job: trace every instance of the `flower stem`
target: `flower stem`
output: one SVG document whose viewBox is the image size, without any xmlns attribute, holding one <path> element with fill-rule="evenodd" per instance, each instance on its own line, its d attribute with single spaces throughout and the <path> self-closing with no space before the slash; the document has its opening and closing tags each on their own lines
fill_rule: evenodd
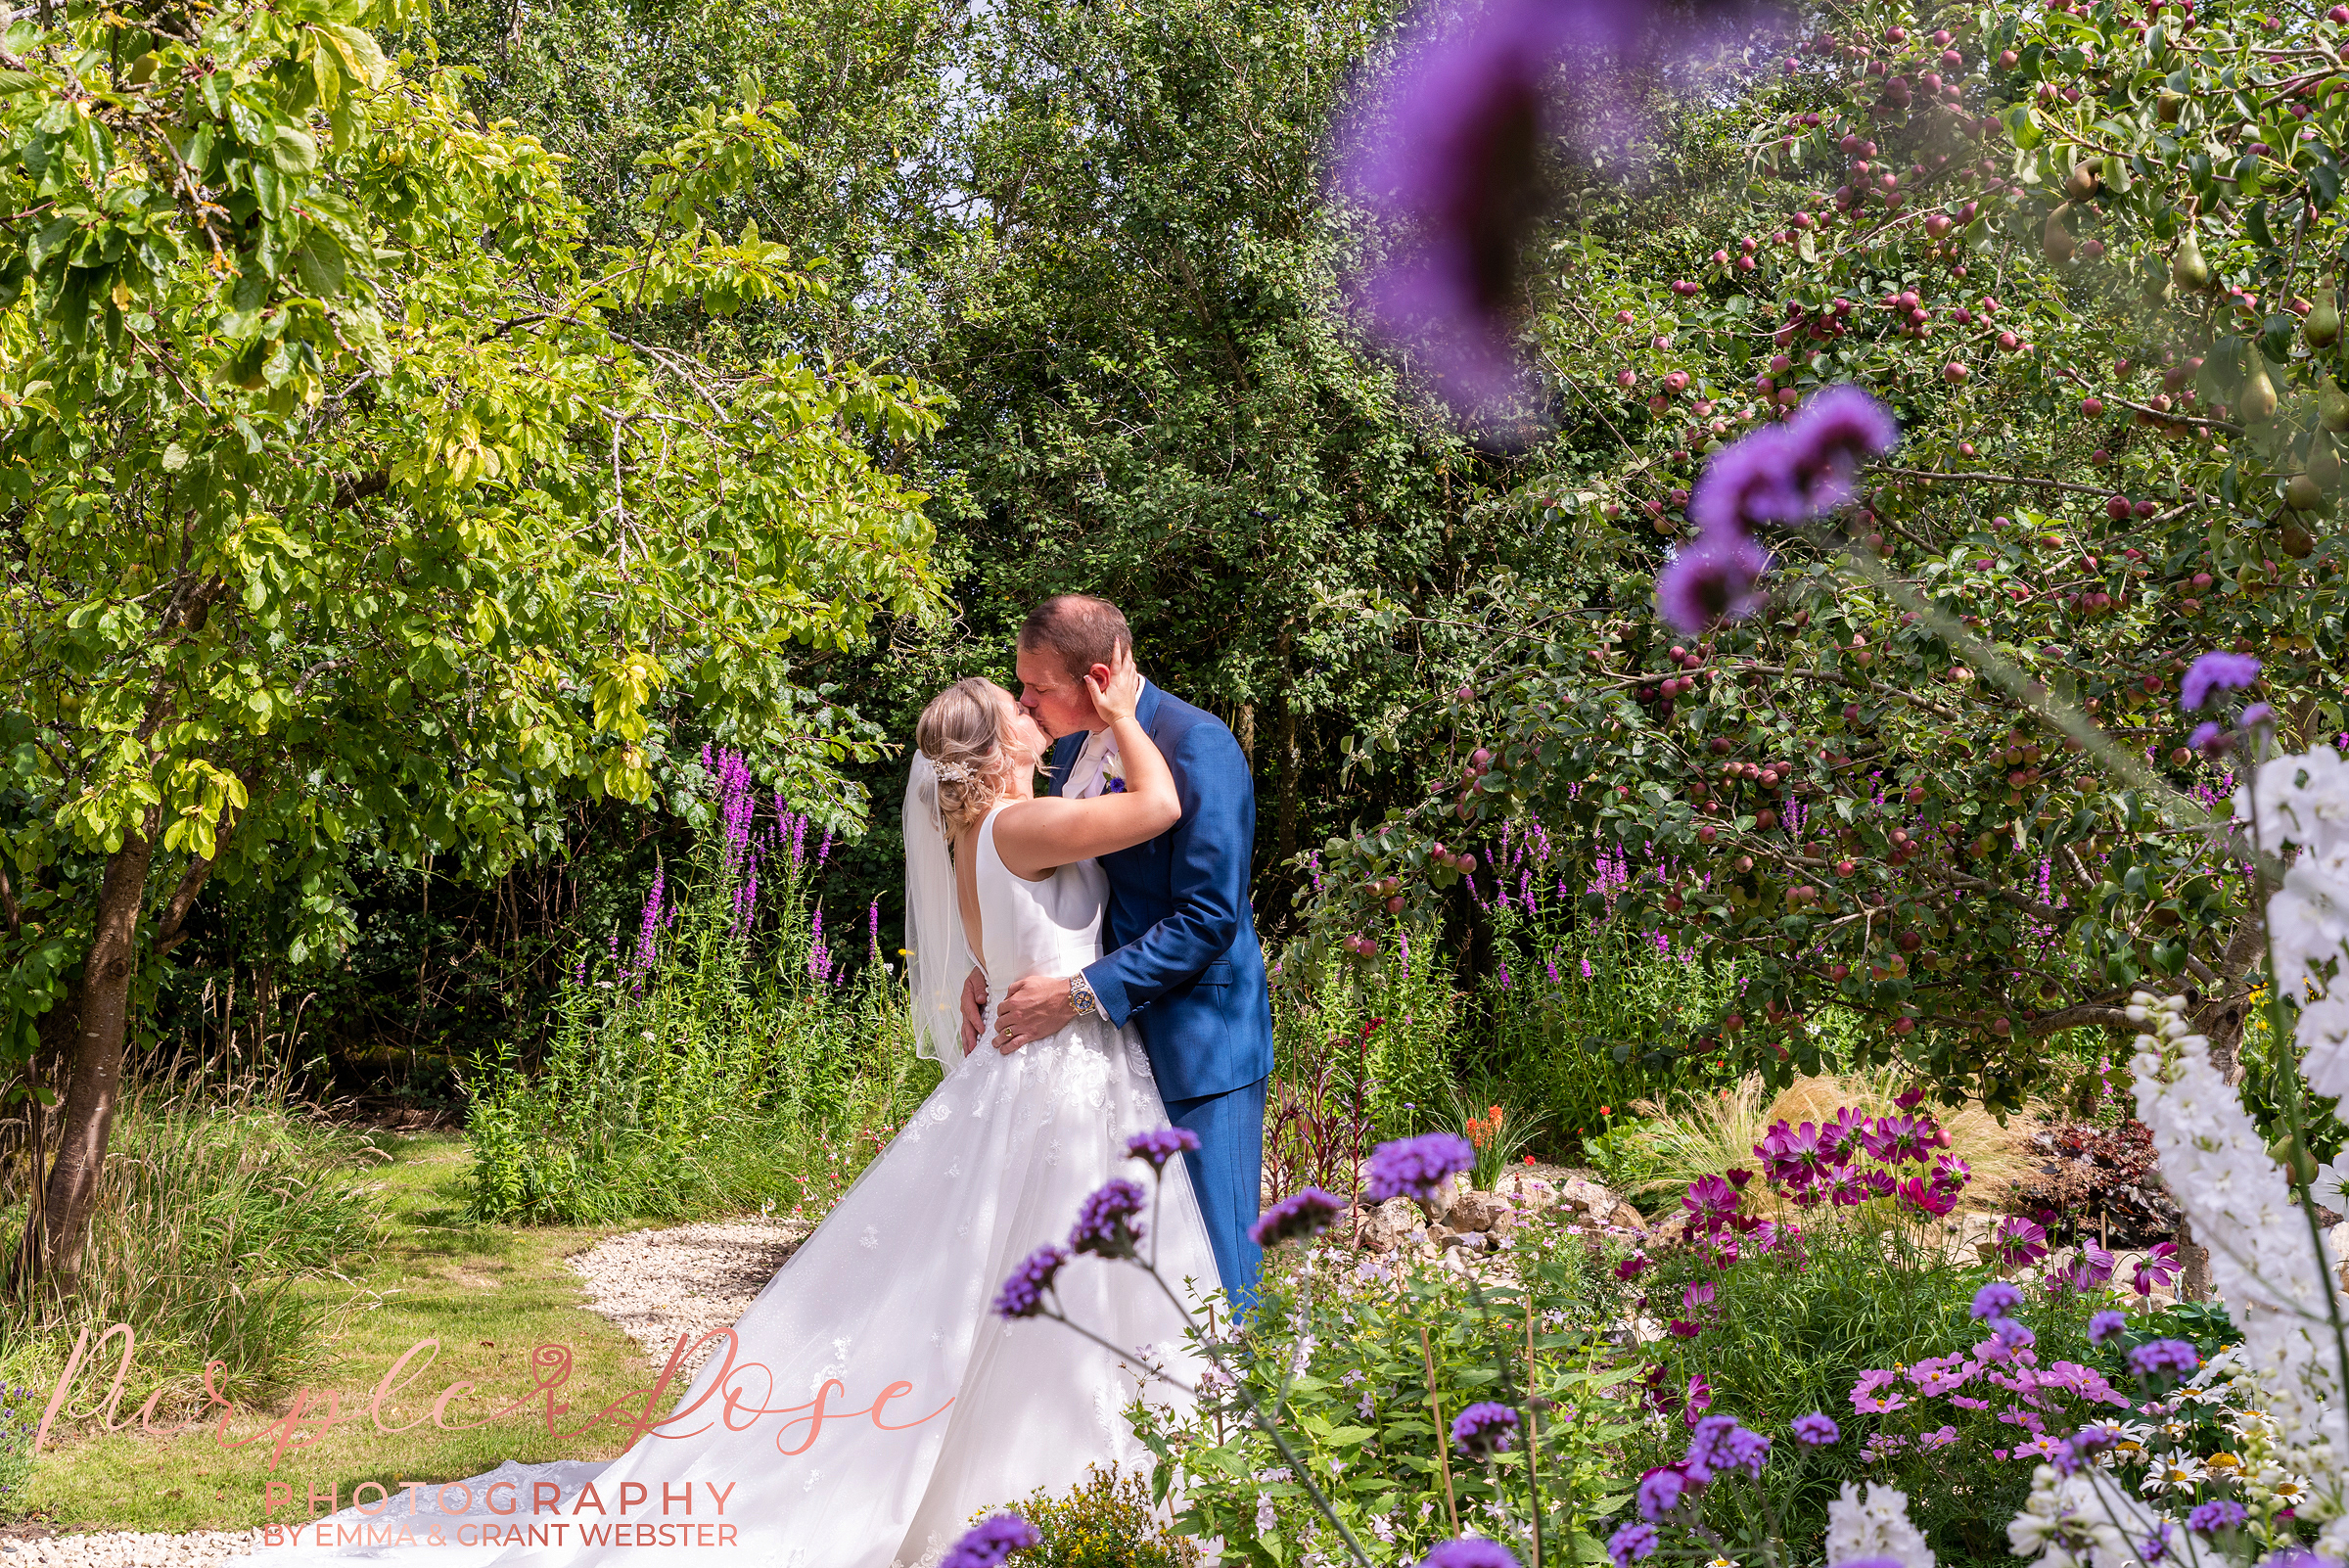
<svg viewBox="0 0 2349 1568">
<path fill-rule="evenodd" d="M 1461 1530 L 1448 1455 L 1450 1440 L 1442 1412 L 1431 1344 L 1426 1326 L 1422 1323 L 1418 1329 L 1422 1345 L 1428 1396 L 1434 1422 L 1440 1473 L 1452 1535 L 1456 1538 Z"/>
</svg>

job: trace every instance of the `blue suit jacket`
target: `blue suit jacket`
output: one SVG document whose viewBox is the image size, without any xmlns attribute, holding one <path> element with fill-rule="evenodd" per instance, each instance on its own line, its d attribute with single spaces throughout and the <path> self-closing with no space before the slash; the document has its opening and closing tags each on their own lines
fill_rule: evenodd
<svg viewBox="0 0 2349 1568">
<path fill-rule="evenodd" d="M 1176 826 L 1154 840 L 1100 857 L 1110 888 L 1104 932 L 1106 955 L 1084 971 L 1105 1015 L 1115 1024 L 1136 1023 L 1163 1098 L 1190 1099 L 1244 1087 L 1268 1075 L 1273 1059 L 1267 981 L 1248 896 L 1255 823 L 1254 784 L 1238 741 L 1221 720 L 1150 684 L 1137 703 L 1136 717 L 1170 763 L 1183 812 Z M 1081 733 L 1056 741 L 1050 779 L 1054 795 L 1062 794 L 1086 737 Z"/>
</svg>

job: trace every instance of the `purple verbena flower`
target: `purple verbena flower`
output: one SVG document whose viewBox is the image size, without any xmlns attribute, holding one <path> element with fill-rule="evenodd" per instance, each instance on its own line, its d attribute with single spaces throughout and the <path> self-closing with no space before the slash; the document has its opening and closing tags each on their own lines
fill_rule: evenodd
<svg viewBox="0 0 2349 1568">
<path fill-rule="evenodd" d="M 1368 96 L 1346 139 L 1355 144 L 1341 173 L 1342 184 L 1369 207 L 1412 230 L 1391 260 L 1365 280 L 1358 293 L 1375 331 L 1392 344 L 1419 351 L 1440 392 L 1456 411 L 1473 414 L 1506 398 L 1518 385 L 1514 351 L 1522 303 L 1519 282 L 1522 244 L 1540 213 L 1541 168 L 1552 122 L 1553 78 L 1569 47 L 1628 44 L 1645 13 L 1628 0 L 1596 0 L 1571 7 L 1544 0 L 1497 0 L 1466 24 L 1428 23 L 1405 45 L 1396 69 Z"/>
<path fill-rule="evenodd" d="M 1269 1248 L 1286 1242 L 1310 1237 L 1326 1228 L 1347 1207 L 1342 1200 L 1319 1188 L 1308 1187 L 1280 1201 L 1265 1212 L 1249 1230 L 1250 1238 L 1261 1247 Z"/>
<path fill-rule="evenodd" d="M 1512 1407 L 1493 1402 L 1482 1402 L 1468 1407 L 1452 1421 L 1451 1434 L 1455 1445 L 1474 1457 L 1482 1458 L 1507 1450 L 1519 1427 L 1519 1414 Z"/>
<path fill-rule="evenodd" d="M 1969 1308 L 1969 1317 L 1994 1320 L 2004 1318 L 2023 1304 L 2023 1294 L 2015 1285 L 2003 1281 L 1994 1281 L 1981 1287 L 1976 1293 Z"/>
<path fill-rule="evenodd" d="M 1834 1444 L 1840 1440 L 1840 1430 L 1836 1422 L 1821 1411 L 1795 1417 L 1791 1425 L 1791 1432 L 1795 1439 L 1806 1446 L 1820 1447 Z"/>
<path fill-rule="evenodd" d="M 1738 537 L 1748 534 L 1757 524 L 1789 524 L 1801 521 L 1810 511 L 1794 473 L 1794 455 L 1784 426 L 1767 426 L 1715 452 L 1693 487 L 1686 510 L 1691 521 L 1708 536 Z"/>
<path fill-rule="evenodd" d="M 1179 1154 L 1197 1150 L 1201 1145 L 1197 1134 L 1186 1129 L 1170 1126 L 1135 1134 L 1128 1140 L 1125 1151 L 1128 1157 L 1147 1161 L 1154 1171 L 1162 1171 L 1168 1162 Z"/>
<path fill-rule="evenodd" d="M 2205 1535 L 2214 1535 L 2221 1531 L 2238 1528 L 2248 1520 L 2247 1509 L 2240 1503 L 2231 1499 L 2217 1499 L 2198 1504 L 2188 1511 L 2186 1522 L 2188 1530 Z"/>
<path fill-rule="evenodd" d="M 2202 709 L 2214 693 L 2247 688 L 2257 681 L 2262 667 L 2259 659 L 2251 655 L 2213 650 L 2197 656 L 2181 681 L 2180 710 L 2190 714 Z"/>
<path fill-rule="evenodd" d="M 1041 1538 L 1034 1527 L 1017 1515 L 1006 1513 L 986 1519 L 962 1536 L 941 1561 L 939 1568 L 997 1568 L 1017 1551 L 1032 1549 L 1041 1545 Z"/>
<path fill-rule="evenodd" d="M 1641 1518 L 1651 1523 L 1669 1516 L 1678 1507 L 1683 1493 L 1694 1489 L 1678 1466 L 1666 1465 L 1645 1472 L 1635 1490 L 1636 1504 Z"/>
<path fill-rule="evenodd" d="M 2149 1378 L 2164 1375 L 2182 1379 L 2191 1376 L 2200 1364 L 2200 1354 L 2190 1342 L 2175 1339 L 2163 1339 L 2141 1345 L 2130 1351 L 2128 1358 L 2131 1368 L 2141 1376 Z"/>
<path fill-rule="evenodd" d="M 2219 722 L 2206 720 L 2195 727 L 2188 737 L 2188 747 L 2211 761 L 2221 757 L 2233 749 L 2233 738 Z"/>
<path fill-rule="evenodd" d="M 1633 1522 L 1620 1527 L 1611 1536 L 1607 1544 L 1607 1551 L 1617 1568 L 1628 1568 L 1631 1563 L 1643 1559 L 1655 1550 L 1659 1543 L 1658 1533 L 1652 1523 Z"/>
<path fill-rule="evenodd" d="M 2092 1314 L 2088 1328 L 2089 1338 L 2093 1344 L 2102 1345 L 2126 1332 L 2128 1321 L 2126 1314 L 2118 1311 L 2104 1310 Z"/>
<path fill-rule="evenodd" d="M 1520 1568 L 1518 1560 L 1499 1543 L 1478 1538 L 1458 1538 L 1436 1544 L 1421 1560 L 1419 1568 Z"/>
<path fill-rule="evenodd" d="M 1002 1283 L 994 1303 L 995 1314 L 1006 1318 L 1028 1317 L 1038 1313 L 1058 1271 L 1069 1260 L 1071 1254 L 1058 1246 L 1046 1245 L 1031 1253 Z"/>
<path fill-rule="evenodd" d="M 1148 1202 L 1148 1193 L 1136 1182 L 1122 1178 L 1114 1178 L 1084 1198 L 1067 1245 L 1071 1251 L 1115 1259 L 1132 1258 L 1145 1229 L 1138 1218 Z"/>
<path fill-rule="evenodd" d="M 1438 1131 L 1377 1145 L 1365 1165 L 1365 1195 L 1373 1203 L 1404 1196 L 1431 1203 L 1457 1174 L 1474 1167 L 1474 1148 L 1468 1139 L 1454 1132 Z"/>
<path fill-rule="evenodd" d="M 1860 464 L 1890 452 L 1899 440 L 1899 427 L 1887 407 L 1858 386 L 1840 385 L 1822 391 L 1811 398 L 1785 427 L 1793 475 L 1813 512 L 1830 511 L 1850 500 Z"/>
<path fill-rule="evenodd" d="M 1771 1440 L 1740 1425 L 1732 1416 L 1708 1416 L 1696 1423 L 1682 1466 L 1689 1481 L 1700 1485 L 1728 1470 L 1741 1469 L 1757 1477 L 1768 1456 Z"/>
<path fill-rule="evenodd" d="M 1771 565 L 1770 553 L 1748 536 L 1710 533 L 1681 547 L 1655 576 L 1655 595 L 1659 614 L 1672 625 L 1685 634 L 1696 635 L 1724 621 L 1741 620 L 1760 607 L 1759 581 Z"/>
</svg>

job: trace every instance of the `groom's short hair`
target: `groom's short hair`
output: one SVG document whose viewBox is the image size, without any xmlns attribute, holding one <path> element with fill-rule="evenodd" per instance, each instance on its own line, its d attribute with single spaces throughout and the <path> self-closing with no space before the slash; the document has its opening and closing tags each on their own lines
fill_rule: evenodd
<svg viewBox="0 0 2349 1568">
<path fill-rule="evenodd" d="M 1048 650 L 1063 661 L 1070 674 L 1081 676 L 1096 664 L 1116 667 L 1120 653 L 1131 649 L 1131 633 L 1127 620 L 1114 604 L 1102 598 L 1082 594 L 1057 594 L 1033 607 L 1022 625 L 1016 642 L 1021 648 Z"/>
</svg>

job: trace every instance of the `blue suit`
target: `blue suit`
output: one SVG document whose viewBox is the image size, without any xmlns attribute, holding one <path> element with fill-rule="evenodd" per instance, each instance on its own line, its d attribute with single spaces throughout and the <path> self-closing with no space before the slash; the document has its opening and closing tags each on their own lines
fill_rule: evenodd
<svg viewBox="0 0 2349 1568">
<path fill-rule="evenodd" d="M 1151 684 L 1141 694 L 1135 716 L 1170 764 L 1183 812 L 1176 826 L 1154 840 L 1100 857 L 1109 885 L 1103 957 L 1083 971 L 1106 1017 L 1115 1025 L 1136 1024 L 1172 1122 L 1198 1134 L 1202 1147 L 1186 1156 L 1225 1293 L 1238 1310 L 1253 1305 L 1262 1252 L 1245 1233 L 1259 1216 L 1264 1108 L 1273 1053 L 1267 980 L 1248 896 L 1255 825 L 1253 783 L 1243 752 L 1225 724 Z M 1081 733 L 1056 741 L 1051 776 L 1053 794 L 1063 794 L 1086 737 Z"/>
</svg>

